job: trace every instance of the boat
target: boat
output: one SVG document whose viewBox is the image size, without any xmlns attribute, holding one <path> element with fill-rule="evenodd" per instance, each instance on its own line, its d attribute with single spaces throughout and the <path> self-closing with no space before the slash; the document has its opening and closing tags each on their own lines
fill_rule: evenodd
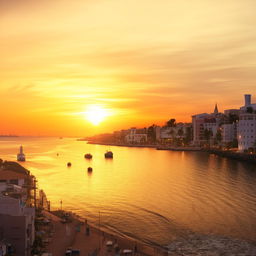
<svg viewBox="0 0 256 256">
<path fill-rule="evenodd" d="M 23 147 L 21 145 L 20 147 L 20 151 L 17 155 L 17 161 L 23 162 L 26 161 L 25 155 L 23 151 Z"/>
<path fill-rule="evenodd" d="M 93 168 L 92 167 L 88 167 L 87 170 L 88 172 L 92 172 L 93 170 Z"/>
<path fill-rule="evenodd" d="M 111 151 L 107 151 L 105 154 L 105 158 L 113 158 L 113 152 Z"/>
<path fill-rule="evenodd" d="M 89 159 L 93 158 L 92 157 L 92 154 L 88 153 L 84 155 L 84 158 Z"/>
</svg>

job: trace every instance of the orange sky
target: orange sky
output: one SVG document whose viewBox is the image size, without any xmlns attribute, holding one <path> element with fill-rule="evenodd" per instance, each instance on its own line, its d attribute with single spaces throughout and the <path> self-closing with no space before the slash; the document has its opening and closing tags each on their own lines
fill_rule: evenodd
<svg viewBox="0 0 256 256">
<path fill-rule="evenodd" d="M 74 1 L 62 0 L 0 0 L 0 93 L 1 121 L 0 134 L 13 133 L 21 135 L 65 135 L 84 136 L 134 126 L 143 127 L 153 123 L 160 124 L 173 117 L 180 121 L 190 121 L 192 114 L 212 111 L 216 101 L 220 110 L 242 106 L 244 93 L 252 93 L 255 97 L 256 81 L 256 34 L 255 30 L 256 18 L 256 0 L 185 0 L 78 0 Z M 87 121 L 84 114 L 87 107 L 94 104 L 102 106 L 111 113 L 97 128 Z"/>
</svg>

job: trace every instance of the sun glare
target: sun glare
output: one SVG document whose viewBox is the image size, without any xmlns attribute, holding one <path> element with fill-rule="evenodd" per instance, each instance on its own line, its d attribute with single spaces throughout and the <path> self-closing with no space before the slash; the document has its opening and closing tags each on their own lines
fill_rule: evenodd
<svg viewBox="0 0 256 256">
<path fill-rule="evenodd" d="M 109 114 L 107 110 L 100 106 L 96 105 L 92 105 L 92 106 L 87 107 L 87 109 L 85 113 L 85 116 L 88 121 L 94 125 L 99 125 L 102 121 L 106 120 L 105 119 Z"/>
</svg>

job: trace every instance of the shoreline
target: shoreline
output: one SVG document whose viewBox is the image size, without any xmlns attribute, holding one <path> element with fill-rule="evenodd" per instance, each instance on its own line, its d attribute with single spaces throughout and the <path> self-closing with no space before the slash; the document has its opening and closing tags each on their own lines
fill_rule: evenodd
<svg viewBox="0 0 256 256">
<path fill-rule="evenodd" d="M 98 145 L 112 146 L 125 147 L 145 148 L 154 148 L 157 150 L 161 150 L 178 151 L 202 151 L 200 147 L 178 147 L 168 146 L 156 144 L 144 144 L 140 145 L 136 144 L 127 144 L 121 143 L 123 144 L 115 143 L 109 143 L 97 142 L 87 141 L 87 144 Z"/>
<path fill-rule="evenodd" d="M 65 243 L 62 243 L 63 247 L 61 253 L 61 248 L 55 248 L 54 244 L 59 240 L 58 236 L 57 231 L 53 232 L 52 243 L 47 246 L 47 250 L 55 256 L 62 255 L 60 254 L 64 253 L 65 248 L 71 248 L 76 250 L 80 250 L 81 255 L 92 255 L 97 251 L 98 255 L 106 255 L 110 256 L 115 255 L 124 255 L 122 252 L 125 250 L 130 250 L 132 254 L 128 254 L 126 255 L 147 256 L 155 255 L 164 256 L 168 255 L 168 248 L 156 247 L 144 243 L 135 239 L 114 234 L 104 228 L 99 228 L 94 224 L 90 223 L 84 218 L 72 212 L 63 211 L 57 210 L 59 211 L 44 211 L 44 215 L 52 221 L 56 231 L 58 226 L 58 228 L 62 234 L 67 233 L 68 229 L 70 234 L 66 235 Z M 69 214 L 70 218 L 70 221 L 66 223 L 61 223 L 62 219 L 60 216 L 62 214 Z M 114 254 L 114 245 L 117 244 L 120 249 L 121 254 Z M 114 244 L 110 247 L 105 244 L 110 241 Z M 87 227 L 89 227 L 89 236 L 86 232 Z M 57 235 L 54 237 L 54 233 Z M 89 242 L 90 246 L 87 246 Z"/>
<path fill-rule="evenodd" d="M 84 141 L 88 143 L 86 144 L 98 145 L 111 146 L 126 147 L 130 147 L 145 148 L 156 148 L 157 146 L 158 145 L 154 145 L 152 144 L 153 145 L 148 144 L 150 145 L 145 144 L 147 145 L 144 144 L 140 145 L 131 144 L 127 144 L 111 143 L 95 142 L 89 141 Z"/>
<path fill-rule="evenodd" d="M 252 256 L 256 255 L 256 242 L 218 235 L 208 234 L 192 233 L 185 237 L 181 237 L 172 241 L 163 249 L 144 244 L 134 239 L 125 238 L 117 235 L 112 234 L 84 220 L 79 216 L 74 213 L 62 211 L 64 213 L 69 213 L 72 221 L 65 224 L 61 223 L 61 218 L 56 213 L 61 211 L 51 211 L 53 212 L 44 211 L 44 216 L 49 219 L 52 226 L 52 235 L 45 249 L 54 256 L 62 256 L 68 248 L 79 251 L 81 256 L 83 255 L 114 256 L 118 255 L 135 256 L 166 256 L 171 255 L 175 256 L 182 255 L 186 256 L 193 255 L 225 255 L 229 256 L 240 255 L 245 255 Z M 89 233 L 88 235 L 86 227 L 89 227 Z M 110 242 L 111 246 L 107 246 Z"/>
<path fill-rule="evenodd" d="M 214 148 L 206 149 L 198 147 L 176 147 L 160 145 L 131 145 L 127 144 L 109 143 L 94 142 L 88 141 L 87 144 L 102 145 L 109 146 L 126 147 L 147 148 L 154 148 L 157 150 L 176 151 L 180 151 L 180 152 L 184 151 L 189 152 L 206 152 L 210 154 L 214 154 L 222 157 L 239 161 L 252 163 L 256 163 L 256 156 L 255 152 L 254 154 L 239 152 L 225 150 L 213 149 Z"/>
</svg>

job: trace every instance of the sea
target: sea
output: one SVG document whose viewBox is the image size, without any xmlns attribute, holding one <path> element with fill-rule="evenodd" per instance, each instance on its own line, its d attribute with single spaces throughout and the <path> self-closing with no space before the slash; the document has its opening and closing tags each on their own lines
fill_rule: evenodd
<svg viewBox="0 0 256 256">
<path fill-rule="evenodd" d="M 256 168 L 255 164 L 225 158 L 204 152 L 189 152 L 163 151 L 152 148 L 144 148 L 109 146 L 88 144 L 84 141 L 79 141 L 75 138 L 31 137 L 1 137 L 0 142 L 0 159 L 11 161 L 16 161 L 16 155 L 21 144 L 24 148 L 27 161 L 21 164 L 35 175 L 38 181 L 38 188 L 44 190 L 51 203 L 51 210 L 62 209 L 74 212 L 87 221 L 111 233 L 130 238 L 155 246 L 164 247 L 176 239 L 183 238 L 192 233 L 199 234 L 211 234 L 247 240 L 256 241 Z M 110 149 L 114 155 L 113 159 L 104 159 L 104 153 Z M 90 160 L 84 158 L 85 153 L 91 153 L 94 157 Z M 88 166 L 93 168 L 92 174 L 87 172 Z M 72 166 L 67 168 L 67 162 L 71 162 Z"/>
</svg>

